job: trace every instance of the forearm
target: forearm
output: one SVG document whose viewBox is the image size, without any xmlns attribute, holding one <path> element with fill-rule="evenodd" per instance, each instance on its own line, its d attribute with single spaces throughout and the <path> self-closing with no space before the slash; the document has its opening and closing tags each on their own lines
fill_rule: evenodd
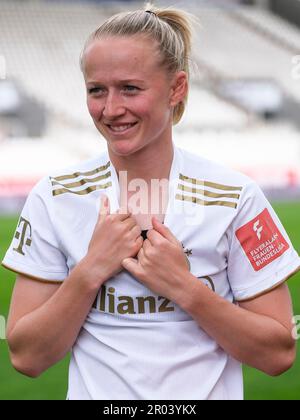
<svg viewBox="0 0 300 420">
<path fill-rule="evenodd" d="M 177 303 L 188 313 L 192 316 L 202 329 L 216 341 L 224 351 L 236 359 L 243 363 L 263 371 L 271 375 L 275 375 L 282 372 L 286 363 L 288 365 L 289 356 L 293 359 L 295 343 L 289 330 L 275 320 L 266 316 L 254 313 L 246 310 L 232 303 L 227 301 L 213 292 L 195 277 L 189 274 L 185 280 L 185 287 L 184 292 L 180 294 Z"/>
<path fill-rule="evenodd" d="M 43 305 L 29 314 L 19 320 L 9 335 L 8 339 L 12 361 L 17 370 L 30 376 L 37 376 L 51 366 L 63 358 L 72 347 L 90 310 L 98 292 L 100 285 L 87 281 L 85 270 L 79 264 L 51 298 Z"/>
</svg>

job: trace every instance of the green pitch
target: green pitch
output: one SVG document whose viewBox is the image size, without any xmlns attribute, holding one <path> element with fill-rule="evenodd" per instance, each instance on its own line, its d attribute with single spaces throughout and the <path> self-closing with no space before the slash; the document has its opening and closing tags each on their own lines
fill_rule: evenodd
<svg viewBox="0 0 300 420">
<path fill-rule="evenodd" d="M 0 340 L 0 400 L 34 400 L 38 399 L 42 400 L 46 399 L 53 400 L 66 398 L 67 391 L 68 359 L 64 360 L 37 379 L 33 379 L 27 378 L 16 372 L 11 366 L 9 360 L 7 344 L 5 340 Z M 0 315 L 7 317 L 9 307 L 10 297 L 12 292 L 15 276 L 16 275 L 0 267 Z M 17 222 L 17 218 L 0 218 L 0 258 L 1 262 L 13 236 Z"/>
<path fill-rule="evenodd" d="M 49 399 L 53 400 L 66 398 L 67 386 L 68 364 L 68 359 L 64 360 L 37 379 L 32 379 L 26 378 L 14 371 L 10 364 L 8 354 L 7 344 L 5 340 L 0 340 L 0 400 L 7 399 L 11 400 L 24 399 Z M 294 366 L 290 371 L 278 378 L 271 378 L 253 369 L 246 367 L 244 369 L 245 383 L 245 395 L 246 399 L 279 399 L 286 400 L 295 399 L 300 400 L 300 352 L 298 352 L 297 360 Z M 291 238 L 294 245 L 300 254 L 300 228 L 299 224 L 300 214 L 300 203 L 279 204 L 273 205 Z M 0 315 L 7 317 L 9 303 L 14 281 L 15 275 L 0 267 Z M 0 259 L 1 261 L 10 242 L 16 226 L 17 218 L 0 218 Z M 294 305 L 294 313 L 300 316 L 300 273 L 289 280 L 289 285 L 292 293 Z"/>
</svg>

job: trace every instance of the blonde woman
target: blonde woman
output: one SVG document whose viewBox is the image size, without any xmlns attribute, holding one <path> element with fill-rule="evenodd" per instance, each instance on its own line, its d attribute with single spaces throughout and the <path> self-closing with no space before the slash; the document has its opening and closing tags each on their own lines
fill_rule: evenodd
<svg viewBox="0 0 300 420">
<path fill-rule="evenodd" d="M 176 148 L 172 140 L 172 126 L 181 120 L 188 94 L 191 41 L 191 24 L 189 15 L 177 9 L 160 9 L 148 4 L 145 9 L 113 16 L 89 37 L 82 55 L 81 64 L 87 90 L 87 105 L 94 124 L 107 142 L 107 152 L 89 161 L 42 179 L 31 192 L 21 215 L 15 236 L 3 262 L 4 266 L 18 273 L 11 304 L 7 335 L 13 367 L 27 376 L 36 377 L 71 352 L 68 399 L 243 399 L 242 363 L 252 366 L 270 375 L 278 375 L 290 368 L 295 358 L 295 342 L 292 337 L 292 306 L 286 280 L 299 269 L 300 260 L 279 220 L 257 185 L 246 176 Z"/>
</svg>

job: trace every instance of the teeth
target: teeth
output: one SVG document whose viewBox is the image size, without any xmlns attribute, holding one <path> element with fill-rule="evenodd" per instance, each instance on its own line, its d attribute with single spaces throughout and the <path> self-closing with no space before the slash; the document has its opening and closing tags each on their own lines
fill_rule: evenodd
<svg viewBox="0 0 300 420">
<path fill-rule="evenodd" d="M 130 125 L 118 126 L 119 127 L 115 126 L 110 126 L 110 127 L 113 131 L 120 132 L 124 131 L 132 127 L 135 124 L 128 124 Z"/>
</svg>

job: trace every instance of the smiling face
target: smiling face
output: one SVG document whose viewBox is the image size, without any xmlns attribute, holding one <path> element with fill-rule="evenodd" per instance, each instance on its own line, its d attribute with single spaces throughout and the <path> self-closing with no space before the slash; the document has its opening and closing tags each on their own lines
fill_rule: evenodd
<svg viewBox="0 0 300 420">
<path fill-rule="evenodd" d="M 185 75 L 183 71 L 172 78 L 160 63 L 159 52 L 154 43 L 145 37 L 119 37 L 115 36 L 93 41 L 87 48 L 84 55 L 84 73 L 87 90 L 87 103 L 90 114 L 97 128 L 107 141 L 110 152 L 120 156 L 128 156 L 146 147 L 152 147 L 158 142 L 166 142 L 171 140 L 173 108 L 182 99 L 178 91 L 178 83 L 185 84 Z M 182 88 L 180 94 L 184 95 Z"/>
</svg>

